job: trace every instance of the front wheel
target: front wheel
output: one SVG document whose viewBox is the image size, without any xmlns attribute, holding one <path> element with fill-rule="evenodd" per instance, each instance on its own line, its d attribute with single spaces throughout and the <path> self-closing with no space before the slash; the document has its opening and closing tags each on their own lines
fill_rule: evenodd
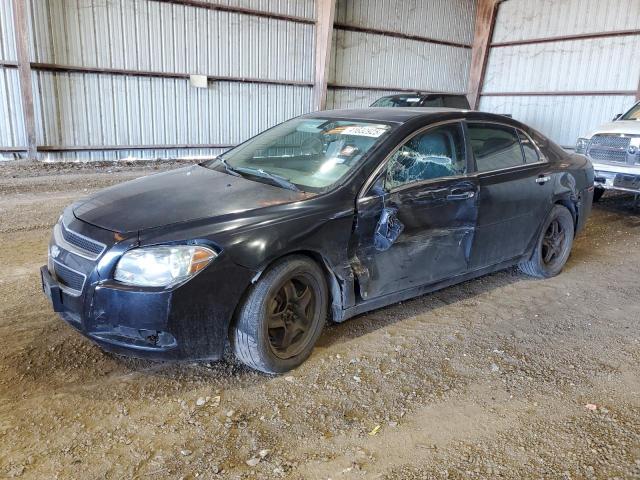
<svg viewBox="0 0 640 480">
<path fill-rule="evenodd" d="M 283 259 L 268 269 L 252 288 L 240 308 L 233 328 L 230 333 L 230 340 L 235 355 L 240 361 L 254 369 L 271 374 L 286 372 L 300 365 L 310 354 L 321 332 L 327 317 L 328 294 L 326 282 L 322 269 L 312 260 L 303 256 L 292 256 Z"/>
<path fill-rule="evenodd" d="M 528 275 L 540 278 L 549 278 L 558 275 L 564 266 L 570 254 L 574 237 L 574 222 L 573 217 L 569 210 L 565 207 L 560 205 L 555 205 L 548 217 L 543 228 L 532 257 L 527 261 L 519 263 L 519 267 L 522 272 Z"/>
</svg>

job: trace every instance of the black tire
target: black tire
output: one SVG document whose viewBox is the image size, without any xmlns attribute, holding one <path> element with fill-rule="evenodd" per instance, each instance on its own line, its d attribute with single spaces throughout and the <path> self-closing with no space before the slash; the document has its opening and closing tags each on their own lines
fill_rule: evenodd
<svg viewBox="0 0 640 480">
<path fill-rule="evenodd" d="M 324 326 L 327 317 L 328 293 L 325 277 L 321 268 L 313 261 L 307 257 L 295 255 L 282 259 L 268 269 L 251 289 L 240 307 L 230 334 L 230 342 L 235 355 L 241 362 L 254 369 L 271 374 L 286 372 L 298 366 L 308 358 Z"/>
<path fill-rule="evenodd" d="M 573 242 L 575 229 L 573 216 L 565 206 L 555 205 L 544 224 L 535 249 L 530 260 L 519 263 L 519 267 L 522 272 L 528 275 L 539 278 L 549 278 L 558 275 L 563 268 L 570 254 Z"/>
<path fill-rule="evenodd" d="M 594 204 L 595 202 L 599 202 L 606 190 L 604 188 L 600 188 L 596 187 L 594 190 L 593 200 Z"/>
</svg>

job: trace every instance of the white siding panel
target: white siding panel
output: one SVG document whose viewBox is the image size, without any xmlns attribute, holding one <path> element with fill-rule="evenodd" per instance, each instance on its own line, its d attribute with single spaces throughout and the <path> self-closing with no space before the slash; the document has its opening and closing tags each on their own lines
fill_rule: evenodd
<svg viewBox="0 0 640 480">
<path fill-rule="evenodd" d="M 17 69 L 0 68 L 0 147 L 22 147 L 26 146 L 26 134 L 23 121 L 23 116 L 22 105 L 20 97 L 19 78 Z"/>
<path fill-rule="evenodd" d="M 497 92 L 580 91 L 621 90 L 636 90 L 640 76 L 640 35 L 534 44 L 495 48 L 491 49 L 485 80 L 484 91 Z"/>
<path fill-rule="evenodd" d="M 340 30 L 334 30 L 334 56 L 330 70 L 330 82 L 339 84 L 376 86 L 394 88 L 411 88 L 435 91 L 466 92 L 468 79 L 471 51 L 467 49 L 373 34 Z"/>
<path fill-rule="evenodd" d="M 37 62 L 90 67 L 249 77 L 310 82 L 313 78 L 313 57 L 314 25 L 193 7 L 184 5 L 145 0 L 32 0 L 35 58 Z M 273 2 L 284 8 L 288 2 Z"/>
<path fill-rule="evenodd" d="M 514 118 L 535 128 L 559 144 L 566 147 L 573 147 L 577 138 L 588 133 L 603 123 L 610 121 L 615 114 L 623 112 L 631 106 L 635 101 L 634 97 L 618 96 L 532 96 L 492 97 L 481 98 L 480 110 L 503 114 L 512 114 Z"/>
<path fill-rule="evenodd" d="M 635 0 L 509 0 L 502 3 L 499 10 L 493 38 L 493 42 L 501 42 L 579 34 L 583 34 L 634 29 L 640 29 L 640 1 Z"/>
<path fill-rule="evenodd" d="M 473 26 L 475 19 L 476 2 L 472 0 L 431 0 L 427 1 L 419 0 L 337 0 L 336 11 L 336 22 L 367 28 L 379 29 L 432 38 L 447 41 L 470 44 L 473 40 Z"/>
<path fill-rule="evenodd" d="M 16 61 L 17 57 L 15 41 L 14 21 L 13 18 L 12 2 L 8 0 L 0 0 L 0 60 L 7 61 Z"/>
<path fill-rule="evenodd" d="M 34 87 L 38 143 L 45 145 L 82 146 L 86 145 L 221 144 L 236 144 L 280 122 L 308 111 L 311 103 L 312 88 L 304 87 L 217 82 L 204 89 L 192 88 L 187 80 L 117 76 L 95 74 L 36 72 L 34 76 Z"/>
</svg>

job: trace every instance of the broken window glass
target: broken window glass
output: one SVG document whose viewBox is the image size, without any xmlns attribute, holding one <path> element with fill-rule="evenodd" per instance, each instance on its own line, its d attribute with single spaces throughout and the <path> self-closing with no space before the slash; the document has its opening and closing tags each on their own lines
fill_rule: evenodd
<svg viewBox="0 0 640 480">
<path fill-rule="evenodd" d="M 385 185 L 387 189 L 392 189 L 405 184 L 435 179 L 462 175 L 466 174 L 466 161 L 464 137 L 461 124 L 454 123 L 428 130 L 411 138 L 394 154 L 388 164 Z"/>
</svg>

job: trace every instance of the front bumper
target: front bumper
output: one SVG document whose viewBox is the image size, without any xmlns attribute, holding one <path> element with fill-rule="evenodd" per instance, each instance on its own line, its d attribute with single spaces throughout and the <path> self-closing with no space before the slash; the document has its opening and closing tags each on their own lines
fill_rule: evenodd
<svg viewBox="0 0 640 480">
<path fill-rule="evenodd" d="M 90 286 L 81 298 L 67 295 L 45 265 L 40 270 L 44 294 L 50 299 L 53 309 L 72 327 L 101 346 L 105 350 L 127 356 L 157 360 L 215 360 L 222 357 L 230 323 L 243 291 L 250 283 L 252 273 L 236 266 L 233 271 L 219 272 L 222 276 L 214 275 L 217 280 L 210 283 L 204 279 L 213 280 L 211 275 L 200 275 L 174 290 L 140 289 L 106 281 Z"/>
<path fill-rule="evenodd" d="M 640 193 L 640 165 L 636 166 L 623 164 L 599 163 L 594 162 L 593 166 L 595 173 L 595 186 L 599 188 L 635 193 Z"/>
<path fill-rule="evenodd" d="M 57 258 L 66 266 L 70 266 L 87 277 L 80 293 L 71 291 L 61 281 L 49 266 L 43 266 L 40 270 L 43 291 L 50 300 L 54 311 L 72 327 L 108 351 L 123 355 L 154 360 L 215 360 L 222 357 L 230 324 L 237 305 L 255 273 L 232 262 L 223 252 L 205 269 L 187 282 L 170 289 L 130 287 L 111 280 L 111 273 L 121 254 L 116 243 L 110 247 L 96 260 L 83 259 L 59 245 Z M 72 228 L 85 234 L 95 234 L 87 224 L 82 225 L 70 220 Z"/>
</svg>

